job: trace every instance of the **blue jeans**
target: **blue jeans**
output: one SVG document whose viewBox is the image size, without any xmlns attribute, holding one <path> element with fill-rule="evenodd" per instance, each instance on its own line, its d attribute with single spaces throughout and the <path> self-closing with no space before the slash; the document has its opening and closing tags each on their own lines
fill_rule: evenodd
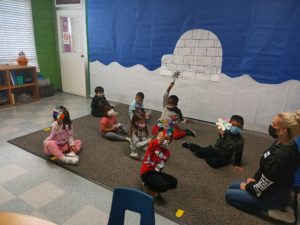
<svg viewBox="0 0 300 225">
<path fill-rule="evenodd" d="M 275 191 L 270 195 L 259 198 L 255 197 L 250 194 L 245 190 L 240 190 L 240 185 L 241 181 L 237 181 L 230 184 L 229 188 L 226 192 L 225 197 L 226 202 L 230 205 L 242 211 L 256 215 L 261 216 L 266 214 L 268 210 L 273 209 L 284 209 L 288 206 L 290 198 L 290 192 L 285 190 L 279 191 L 281 190 Z"/>
</svg>

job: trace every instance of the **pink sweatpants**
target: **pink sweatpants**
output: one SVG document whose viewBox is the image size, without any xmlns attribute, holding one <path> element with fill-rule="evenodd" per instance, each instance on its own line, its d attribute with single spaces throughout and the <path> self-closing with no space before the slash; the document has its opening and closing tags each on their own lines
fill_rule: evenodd
<svg viewBox="0 0 300 225">
<path fill-rule="evenodd" d="M 52 155 L 58 158 L 59 159 L 63 158 L 65 152 L 71 151 L 70 150 L 69 146 L 70 145 L 66 144 L 62 146 L 57 145 L 55 141 L 53 140 L 49 140 L 44 143 L 44 150 L 45 154 L 50 155 Z M 78 153 L 80 151 L 81 145 L 81 141 L 79 140 L 75 140 L 75 146 L 77 150 L 75 153 Z"/>
</svg>

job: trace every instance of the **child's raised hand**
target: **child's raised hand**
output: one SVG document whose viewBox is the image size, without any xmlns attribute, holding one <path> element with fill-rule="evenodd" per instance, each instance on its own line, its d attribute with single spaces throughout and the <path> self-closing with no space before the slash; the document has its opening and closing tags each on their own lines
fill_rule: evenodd
<svg viewBox="0 0 300 225">
<path fill-rule="evenodd" d="M 175 85 L 175 81 L 176 80 L 172 81 L 169 85 L 170 89 L 171 88 Z"/>
<path fill-rule="evenodd" d="M 175 85 L 175 81 L 172 81 L 169 85 L 168 90 L 167 88 L 167 92 L 171 92 L 170 91 L 173 87 Z"/>
</svg>

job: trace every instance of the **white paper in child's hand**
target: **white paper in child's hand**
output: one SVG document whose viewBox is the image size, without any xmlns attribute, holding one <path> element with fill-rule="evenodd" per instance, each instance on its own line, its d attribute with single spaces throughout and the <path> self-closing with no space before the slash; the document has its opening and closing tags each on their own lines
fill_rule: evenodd
<svg viewBox="0 0 300 225">
<path fill-rule="evenodd" d="M 176 72 L 174 72 L 172 76 L 173 82 L 175 82 L 175 80 L 179 78 L 180 74 L 180 72 L 178 71 Z"/>
<path fill-rule="evenodd" d="M 216 123 L 218 129 L 224 131 L 232 126 L 232 124 L 228 122 L 230 121 L 227 119 L 221 119 L 220 117 Z"/>
</svg>

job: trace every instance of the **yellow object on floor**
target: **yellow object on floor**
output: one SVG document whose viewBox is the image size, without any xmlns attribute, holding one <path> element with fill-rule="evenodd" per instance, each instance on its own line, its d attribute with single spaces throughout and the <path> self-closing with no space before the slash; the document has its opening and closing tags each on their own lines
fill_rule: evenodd
<svg viewBox="0 0 300 225">
<path fill-rule="evenodd" d="M 45 128 L 44 131 L 50 131 L 51 129 L 51 127 L 47 127 L 49 128 Z"/>
<path fill-rule="evenodd" d="M 50 160 L 54 160 L 58 159 L 54 156 L 50 158 Z"/>
<path fill-rule="evenodd" d="M 180 209 L 178 209 L 176 213 L 176 217 L 180 218 L 181 217 L 183 216 L 184 212 L 184 210 Z"/>
</svg>

